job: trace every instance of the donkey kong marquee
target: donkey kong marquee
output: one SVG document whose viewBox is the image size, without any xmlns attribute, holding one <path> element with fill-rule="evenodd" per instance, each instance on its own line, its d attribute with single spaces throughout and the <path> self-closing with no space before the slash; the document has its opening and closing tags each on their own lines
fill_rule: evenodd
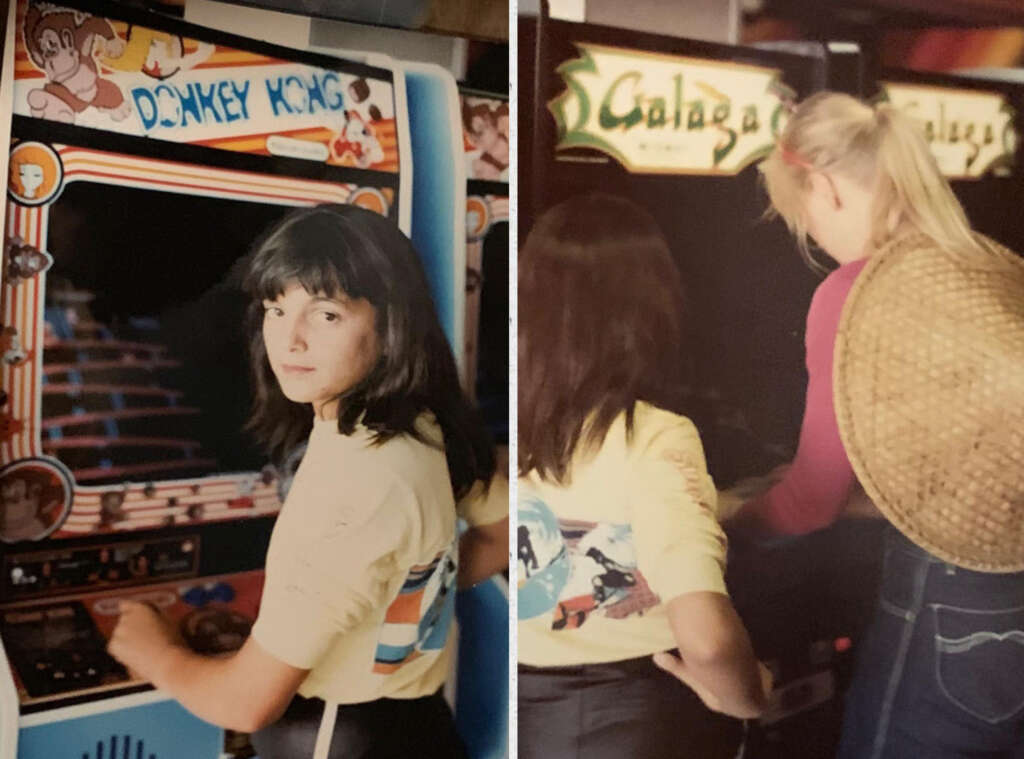
<svg viewBox="0 0 1024 759">
<path fill-rule="evenodd" d="M 128 134 L 254 153 L 283 155 L 390 172 L 398 172 L 398 143 L 392 82 L 335 70 L 324 70 L 93 15 L 84 11 L 21 0 L 18 6 L 14 109 L 17 114 Z"/>
</svg>

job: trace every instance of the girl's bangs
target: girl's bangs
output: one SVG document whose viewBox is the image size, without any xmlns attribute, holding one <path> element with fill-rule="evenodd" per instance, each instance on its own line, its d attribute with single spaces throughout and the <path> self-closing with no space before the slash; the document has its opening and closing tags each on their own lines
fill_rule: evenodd
<svg viewBox="0 0 1024 759">
<path fill-rule="evenodd" d="M 301 234 L 289 235 L 285 229 L 283 234 L 271 240 L 257 253 L 253 266 L 251 284 L 248 289 L 255 299 L 273 300 L 282 295 L 289 285 L 297 282 L 309 293 L 334 297 L 341 295 L 356 297 L 346 277 L 348 245 L 347 241 L 340 239 L 334 241 L 316 240 Z"/>
</svg>

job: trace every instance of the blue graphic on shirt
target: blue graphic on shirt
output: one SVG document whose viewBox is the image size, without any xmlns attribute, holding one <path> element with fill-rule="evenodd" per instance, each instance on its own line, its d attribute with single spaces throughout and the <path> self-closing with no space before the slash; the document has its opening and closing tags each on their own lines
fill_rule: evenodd
<svg viewBox="0 0 1024 759">
<path fill-rule="evenodd" d="M 519 619 L 529 619 L 548 612 L 554 607 L 568 580 L 571 568 L 568 552 L 557 519 L 551 509 L 540 499 L 528 496 L 520 499 L 518 515 L 517 548 L 519 562 L 518 615 Z"/>
<path fill-rule="evenodd" d="M 640 613 L 661 603 L 637 567 L 632 528 L 628 523 L 597 522 L 557 519 L 550 507 L 538 498 L 527 496 L 521 500 L 518 515 L 517 549 L 521 581 L 518 591 L 519 619 L 528 619 L 552 613 L 551 630 L 573 629 L 582 626 L 591 615 L 599 611 L 606 617 L 617 619 Z"/>
<path fill-rule="evenodd" d="M 454 541 L 447 550 L 437 555 L 431 563 L 411 568 L 397 596 L 388 608 L 379 634 L 373 671 L 380 674 L 391 674 L 406 664 L 428 653 L 439 653 L 446 645 L 454 621 L 457 565 L 457 545 Z"/>
</svg>

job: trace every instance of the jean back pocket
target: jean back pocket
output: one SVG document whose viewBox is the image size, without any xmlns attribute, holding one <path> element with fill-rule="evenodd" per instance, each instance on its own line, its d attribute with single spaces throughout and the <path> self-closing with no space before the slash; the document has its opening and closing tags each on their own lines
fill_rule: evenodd
<svg viewBox="0 0 1024 759">
<path fill-rule="evenodd" d="M 1024 606 L 1001 610 L 973 610 L 939 604 L 931 604 L 935 625 L 935 655 L 936 675 L 939 686 L 947 698 L 962 710 L 990 724 L 995 724 L 1011 718 L 1024 708 Z"/>
</svg>

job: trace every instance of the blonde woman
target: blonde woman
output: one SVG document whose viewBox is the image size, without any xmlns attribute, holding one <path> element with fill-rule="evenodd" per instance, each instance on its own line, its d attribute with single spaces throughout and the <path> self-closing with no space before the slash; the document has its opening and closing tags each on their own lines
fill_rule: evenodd
<svg viewBox="0 0 1024 759">
<path fill-rule="evenodd" d="M 808 313 L 806 340 L 809 380 L 806 410 L 796 458 L 781 482 L 743 506 L 737 524 L 759 533 L 804 533 L 834 522 L 859 483 L 889 521 L 881 595 L 876 617 L 862 645 L 847 704 L 839 756 L 843 759 L 881 759 L 977 757 L 1011 759 L 1024 753 L 1024 486 L 1020 472 L 1024 446 L 1020 433 L 1024 401 L 1024 264 L 1011 252 L 973 231 L 913 119 L 885 103 L 872 107 L 844 95 L 821 92 L 799 105 L 762 170 L 773 208 L 787 224 L 805 255 L 810 237 L 839 265 L 818 287 Z"/>
</svg>

